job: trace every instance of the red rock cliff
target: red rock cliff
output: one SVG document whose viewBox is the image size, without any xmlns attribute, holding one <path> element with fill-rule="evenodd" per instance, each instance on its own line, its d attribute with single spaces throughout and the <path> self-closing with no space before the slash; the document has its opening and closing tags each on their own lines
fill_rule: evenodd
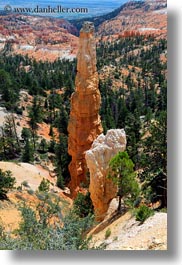
<svg viewBox="0 0 182 265">
<path fill-rule="evenodd" d="M 68 153 L 72 156 L 72 160 L 69 166 L 69 170 L 71 175 L 71 182 L 70 184 L 71 192 L 74 193 L 75 189 L 80 186 L 80 183 L 86 181 L 86 177 L 87 169 L 85 158 L 85 151 L 89 150 L 93 142 L 102 132 L 101 119 L 100 121 L 99 111 L 101 102 L 101 98 L 100 93 L 98 87 L 98 75 L 96 65 L 96 47 L 94 33 L 94 28 L 93 24 L 89 22 L 85 22 L 80 32 L 79 45 L 79 49 L 77 57 L 77 72 L 75 84 L 75 91 L 72 95 L 71 100 L 71 107 L 70 118 L 68 126 L 69 139 L 68 140 Z"/>
</svg>

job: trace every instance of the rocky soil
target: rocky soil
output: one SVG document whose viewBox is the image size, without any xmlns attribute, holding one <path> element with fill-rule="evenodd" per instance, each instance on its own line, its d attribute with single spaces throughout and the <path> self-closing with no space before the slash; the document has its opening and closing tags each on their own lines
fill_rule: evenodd
<svg viewBox="0 0 182 265">
<path fill-rule="evenodd" d="M 167 250 L 167 214 L 158 212 L 153 216 L 150 217 L 142 224 L 134 219 L 136 218 L 132 216 L 130 212 L 128 212 L 120 217 L 100 231 L 99 231 L 99 226 L 101 227 L 101 223 L 90 233 L 93 234 L 92 242 L 92 245 L 97 246 L 102 244 L 106 245 L 106 250 Z M 106 231 L 109 229 L 111 232 L 110 236 L 106 240 Z M 95 233 L 94 231 L 98 231 L 100 232 Z"/>
</svg>

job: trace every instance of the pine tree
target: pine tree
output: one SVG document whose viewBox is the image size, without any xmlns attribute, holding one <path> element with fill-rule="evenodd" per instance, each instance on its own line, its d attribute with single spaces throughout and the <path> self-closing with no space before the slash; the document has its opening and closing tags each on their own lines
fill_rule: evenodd
<svg viewBox="0 0 182 265">
<path fill-rule="evenodd" d="M 26 141 L 24 149 L 22 156 L 22 161 L 24 162 L 29 162 L 27 163 L 32 162 L 33 162 L 34 158 L 34 153 L 33 146 L 31 144 L 29 139 L 26 139 Z"/>
<path fill-rule="evenodd" d="M 67 130 L 68 124 L 68 115 L 63 105 L 61 105 L 60 110 L 60 112 L 58 118 L 59 120 L 57 122 L 58 124 L 57 125 L 60 133 L 62 133 L 66 135 L 68 134 Z"/>
<path fill-rule="evenodd" d="M 129 157 L 127 153 L 128 152 L 120 152 L 112 158 L 109 164 L 109 171 L 108 178 L 110 179 L 117 185 L 118 189 L 119 203 L 118 208 L 118 212 L 122 211 L 121 210 L 121 201 L 123 198 L 124 202 L 124 209 L 125 207 L 125 203 L 130 196 L 130 202 L 134 202 L 139 194 L 139 186 L 136 180 L 136 175 L 134 171 L 134 165 L 132 161 Z"/>
<path fill-rule="evenodd" d="M 38 123 L 41 123 L 43 118 L 43 109 L 41 105 L 40 99 L 39 99 L 35 96 L 33 99 L 33 104 L 29 111 L 29 123 L 32 133 L 34 148 L 35 149 L 36 144 L 35 140 L 36 142 L 36 134 L 38 127 Z"/>
<path fill-rule="evenodd" d="M 2 69 L 0 69 L 0 82 L 1 86 L 0 87 L 0 91 L 2 98 L 3 101 L 5 101 L 5 107 L 9 110 L 13 110 L 15 108 L 18 98 L 18 93 L 16 93 L 16 85 L 14 81 L 11 77 L 9 73 Z"/>
<path fill-rule="evenodd" d="M 142 146 L 143 152 L 141 156 L 140 162 L 143 169 L 143 173 L 141 175 L 141 179 L 144 183 L 144 193 L 149 194 L 149 199 L 153 202 L 157 201 L 161 201 L 161 208 L 167 206 L 167 115 L 166 111 L 162 111 L 156 119 L 151 122 L 149 129 L 149 136 L 142 141 Z"/>
<path fill-rule="evenodd" d="M 65 184 L 69 182 L 70 178 L 69 169 L 68 171 L 68 166 L 70 162 L 70 157 L 68 154 L 67 147 L 68 149 L 67 142 L 67 136 L 61 134 L 59 139 L 59 143 L 57 145 L 55 149 L 56 158 L 55 161 L 56 171 L 59 181 L 61 177 L 63 179 L 62 183 Z"/>
<path fill-rule="evenodd" d="M 4 173 L 0 168 L 0 199 L 7 199 L 7 192 L 11 189 L 13 189 L 15 182 L 15 178 L 12 177 L 12 173 L 9 171 L 5 171 Z"/>
<path fill-rule="evenodd" d="M 42 192 L 48 192 L 50 187 L 50 182 L 47 180 L 43 178 L 43 179 L 40 184 L 38 188 L 39 191 Z"/>
<path fill-rule="evenodd" d="M 15 158 L 19 155 L 20 151 L 20 144 L 16 129 L 15 120 L 14 116 L 12 114 L 5 116 L 5 121 L 3 126 L 1 128 L 1 138 L 0 143 L 1 153 L 5 160 L 6 159 L 11 159 Z"/>
</svg>

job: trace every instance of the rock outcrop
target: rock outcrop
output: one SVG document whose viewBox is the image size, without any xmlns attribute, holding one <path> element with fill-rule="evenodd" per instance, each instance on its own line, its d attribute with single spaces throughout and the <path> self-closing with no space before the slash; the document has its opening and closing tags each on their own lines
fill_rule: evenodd
<svg viewBox="0 0 182 265">
<path fill-rule="evenodd" d="M 86 182 L 86 174 L 88 170 L 86 165 L 85 156 L 85 151 L 89 150 L 93 142 L 102 132 L 102 128 L 99 113 L 100 106 L 101 102 L 101 98 L 100 93 L 98 88 L 98 84 L 99 80 L 96 65 L 96 46 L 94 34 L 94 28 L 93 23 L 85 22 L 80 32 L 79 45 L 79 49 L 77 57 L 77 72 L 75 84 L 75 91 L 72 95 L 71 100 L 71 107 L 70 118 L 68 126 L 69 139 L 68 140 L 68 153 L 72 156 L 72 160 L 69 166 L 69 169 L 71 176 L 70 188 L 73 195 L 75 190 L 80 184 L 82 182 Z"/>
<path fill-rule="evenodd" d="M 109 163 L 110 159 L 116 155 L 120 151 L 124 151 L 126 147 L 126 135 L 124 129 L 112 129 L 107 132 L 106 136 L 102 134 L 98 136 L 98 137 L 93 143 L 91 149 L 87 151 L 85 156 L 86 160 L 90 173 L 90 185 L 89 189 L 91 196 L 92 201 L 94 206 L 96 218 L 99 222 L 103 220 L 107 212 L 109 205 L 111 201 L 116 195 L 117 191 L 117 187 L 113 184 L 112 180 L 108 179 L 107 176 L 109 167 Z"/>
</svg>

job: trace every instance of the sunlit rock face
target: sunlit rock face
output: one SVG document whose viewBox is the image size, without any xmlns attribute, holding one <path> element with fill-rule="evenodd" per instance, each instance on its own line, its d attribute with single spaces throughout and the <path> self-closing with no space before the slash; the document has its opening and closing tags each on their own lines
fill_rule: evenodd
<svg viewBox="0 0 182 265">
<path fill-rule="evenodd" d="M 103 220 L 107 212 L 110 203 L 113 198 L 116 197 L 117 192 L 117 188 L 110 179 L 107 178 L 110 160 L 120 151 L 124 151 L 126 148 L 126 135 L 124 129 L 110 129 L 106 135 L 102 134 L 98 136 L 98 137 L 93 143 L 91 149 L 87 151 L 85 156 L 87 165 L 89 169 L 90 175 L 90 184 L 89 189 L 94 207 L 96 218 L 99 222 Z"/>
</svg>

